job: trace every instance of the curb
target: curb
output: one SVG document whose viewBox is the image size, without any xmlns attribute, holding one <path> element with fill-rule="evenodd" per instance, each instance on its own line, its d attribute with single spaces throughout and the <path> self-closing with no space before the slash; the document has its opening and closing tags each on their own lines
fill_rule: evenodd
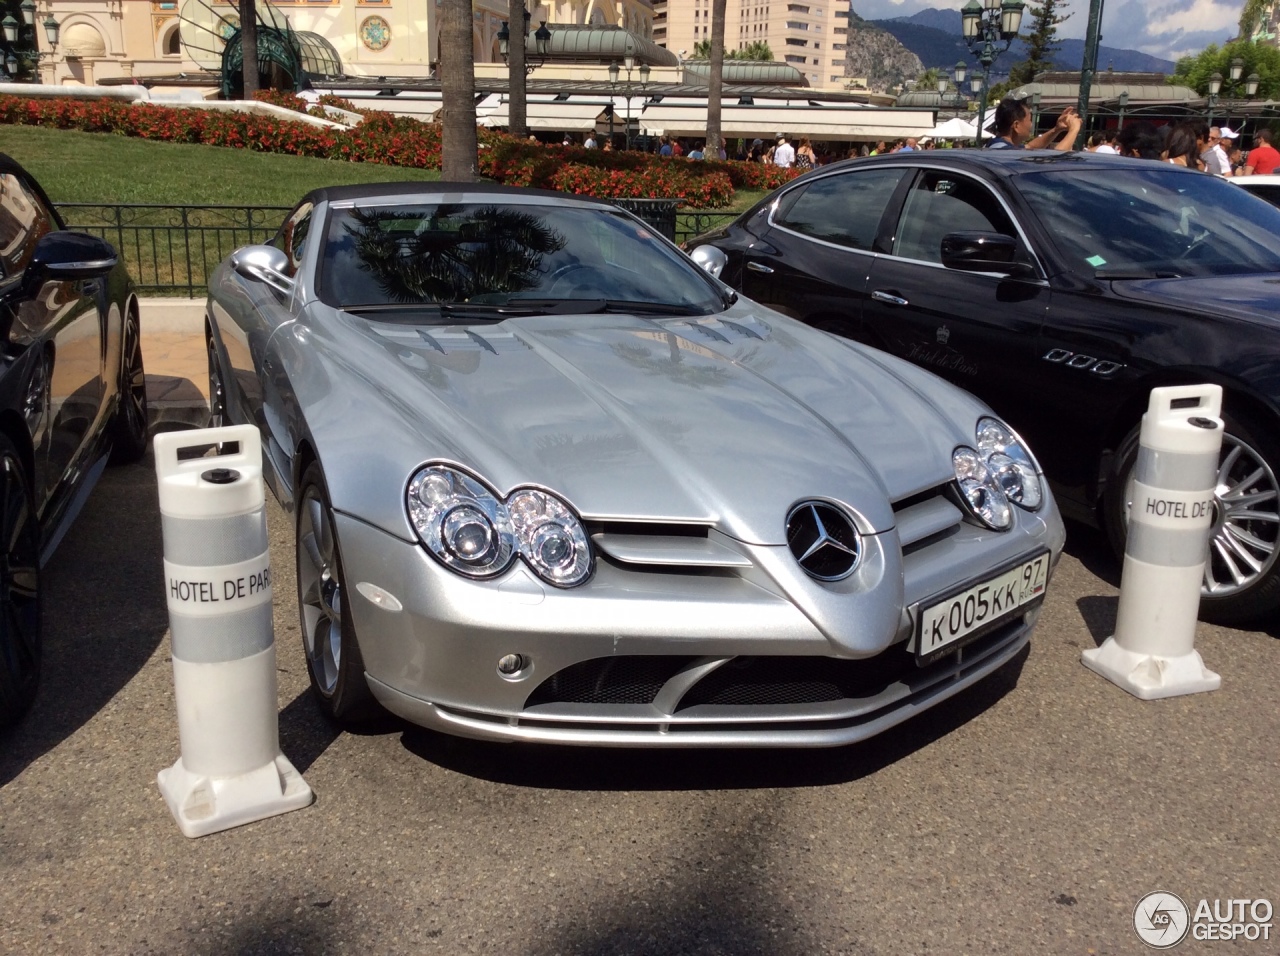
<svg viewBox="0 0 1280 956">
<path fill-rule="evenodd" d="M 206 303 L 205 299 L 169 297 L 139 297 L 139 314 L 144 337 L 148 333 L 203 335 Z"/>
</svg>

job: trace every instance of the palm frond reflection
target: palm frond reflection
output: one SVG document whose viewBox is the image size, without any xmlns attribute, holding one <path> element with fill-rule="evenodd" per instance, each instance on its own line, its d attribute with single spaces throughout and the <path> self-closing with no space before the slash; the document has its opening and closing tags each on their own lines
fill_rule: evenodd
<svg viewBox="0 0 1280 956">
<path fill-rule="evenodd" d="M 502 207 L 444 204 L 426 208 L 353 210 L 344 230 L 353 241 L 357 268 L 369 275 L 389 302 L 404 304 L 431 302 L 470 302 L 475 296 L 524 292 L 537 287 L 544 258 L 566 247 L 566 237 L 537 215 Z"/>
</svg>

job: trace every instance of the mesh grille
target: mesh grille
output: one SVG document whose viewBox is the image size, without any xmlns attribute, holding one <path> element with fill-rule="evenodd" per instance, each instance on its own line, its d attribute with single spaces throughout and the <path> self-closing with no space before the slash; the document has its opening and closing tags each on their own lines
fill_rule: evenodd
<svg viewBox="0 0 1280 956">
<path fill-rule="evenodd" d="M 681 701 L 679 710 L 701 705 L 769 705 L 817 703 L 871 696 L 903 676 L 916 671 L 914 658 L 899 645 L 875 657 L 863 660 L 845 660 L 809 657 L 741 657 L 727 663 L 698 683 Z"/>
<path fill-rule="evenodd" d="M 554 674 L 537 687 L 526 702 L 526 707 L 552 703 L 650 704 L 665 683 L 682 668 L 696 658 L 688 656 L 622 656 L 592 659 L 572 665 Z"/>
</svg>

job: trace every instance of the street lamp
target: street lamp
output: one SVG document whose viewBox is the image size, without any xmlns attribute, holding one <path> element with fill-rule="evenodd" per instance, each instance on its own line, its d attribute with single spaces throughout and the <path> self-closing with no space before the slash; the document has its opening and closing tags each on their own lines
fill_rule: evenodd
<svg viewBox="0 0 1280 956">
<path fill-rule="evenodd" d="M 632 141 L 631 124 L 631 91 L 633 87 L 632 74 L 636 64 L 634 52 L 628 44 L 624 51 L 622 68 L 626 70 L 626 80 L 623 84 L 626 106 L 625 149 L 630 150 Z M 615 60 L 610 63 L 608 70 L 611 94 L 615 94 L 619 85 L 621 70 L 618 62 Z M 650 77 L 651 67 L 646 63 L 639 66 L 640 92 L 643 97 Z M 611 106 L 610 115 L 610 137 L 613 133 L 613 111 Z"/>
<path fill-rule="evenodd" d="M 977 58 L 982 67 L 982 76 L 980 82 L 975 76 L 973 88 L 976 95 L 981 90 L 977 128 L 978 142 L 980 146 L 987 104 L 988 78 L 991 66 L 1002 52 L 1006 52 L 1019 32 L 1025 4 L 1019 0 L 969 0 L 962 9 L 962 34 L 970 53 Z"/>
<path fill-rule="evenodd" d="M 0 23 L 0 30 L 7 48 L 1 61 L 8 75 L 15 77 L 24 69 L 28 69 L 42 58 L 54 56 L 59 39 L 60 23 L 50 14 L 41 22 L 51 51 L 40 51 L 37 39 L 35 14 L 36 8 L 33 0 L 25 0 L 18 8 L 21 15 L 21 21 L 9 14 Z"/>
<path fill-rule="evenodd" d="M 1123 129 L 1125 112 L 1128 104 L 1129 96 L 1129 92 L 1127 89 L 1120 92 L 1118 99 L 1119 114 L 1118 125 L 1118 129 Z"/>
<path fill-rule="evenodd" d="M 1216 72 L 1210 77 L 1209 84 L 1208 109 L 1208 125 L 1213 126 L 1213 115 L 1219 104 L 1219 96 L 1222 91 L 1224 79 L 1220 72 Z M 1230 88 L 1233 92 L 1238 91 L 1242 73 L 1245 64 L 1243 58 L 1235 57 L 1230 61 L 1229 68 Z M 1259 75 L 1255 72 L 1249 75 L 1244 81 L 1244 93 L 1246 99 L 1250 99 L 1256 95 L 1260 80 Z M 1228 122 L 1230 118 L 1230 102 L 1228 102 L 1227 117 Z"/>
<path fill-rule="evenodd" d="M 526 59 L 525 68 L 526 75 L 543 65 L 547 59 L 551 34 L 546 25 L 546 21 L 541 21 L 538 30 L 534 32 L 536 58 Z M 508 21 L 503 21 L 502 26 L 497 35 L 500 55 L 506 64 L 510 49 L 510 31 Z M 530 14 L 525 9 L 526 32 Z"/>
</svg>

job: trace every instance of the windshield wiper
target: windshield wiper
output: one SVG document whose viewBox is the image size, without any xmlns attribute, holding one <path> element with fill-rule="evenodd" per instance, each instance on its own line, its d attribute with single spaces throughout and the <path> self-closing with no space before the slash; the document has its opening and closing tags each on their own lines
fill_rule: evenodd
<svg viewBox="0 0 1280 956">
<path fill-rule="evenodd" d="M 372 315 L 385 318 L 401 314 L 413 314 L 416 320 L 421 313 L 433 313 L 442 319 L 464 319 L 470 321 L 484 321 L 497 322 L 513 317 L 545 314 L 545 310 L 535 307 L 467 303 L 463 302 L 440 302 L 436 303 L 408 303 L 404 304 L 388 303 L 344 306 L 344 311 L 356 315 Z"/>
<path fill-rule="evenodd" d="M 1100 269 L 1095 271 L 1095 277 L 1099 279 L 1114 280 L 1168 279 L 1182 278 L 1183 274 L 1175 271 L 1167 270 L 1118 269 Z"/>
<path fill-rule="evenodd" d="M 552 299 L 515 298 L 508 300 L 510 305 L 537 308 L 546 314 L 572 314 L 627 313 L 641 315 L 663 315 L 680 316 L 709 314 L 705 308 L 677 303 L 607 299 Z"/>
</svg>

